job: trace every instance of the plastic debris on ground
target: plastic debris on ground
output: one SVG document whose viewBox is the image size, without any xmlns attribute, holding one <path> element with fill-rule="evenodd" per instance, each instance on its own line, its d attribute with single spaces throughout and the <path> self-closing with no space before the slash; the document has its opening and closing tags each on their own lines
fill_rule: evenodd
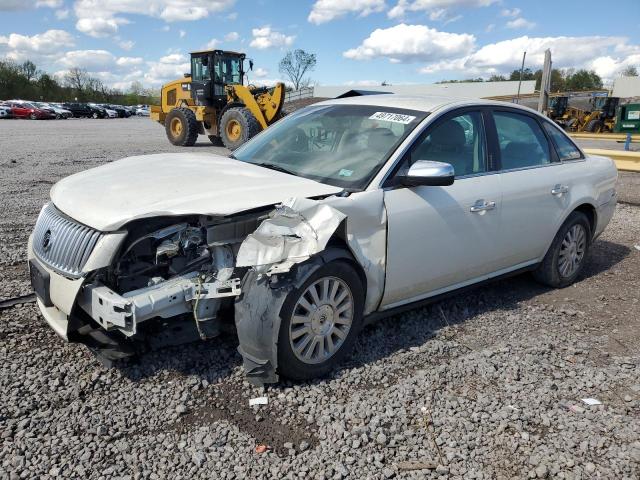
<svg viewBox="0 0 640 480">
<path fill-rule="evenodd" d="M 249 406 L 262 405 L 267 405 L 268 403 L 268 397 L 262 396 L 264 397 L 260 397 L 252 398 L 249 401 Z"/>
<path fill-rule="evenodd" d="M 581 399 L 581 401 L 590 406 L 598 405 L 602 405 L 602 402 L 594 398 L 585 398 Z"/>
</svg>

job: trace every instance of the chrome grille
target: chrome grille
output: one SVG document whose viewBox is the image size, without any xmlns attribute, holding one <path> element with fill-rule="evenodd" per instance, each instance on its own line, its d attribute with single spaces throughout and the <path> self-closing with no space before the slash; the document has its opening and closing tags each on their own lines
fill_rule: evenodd
<svg viewBox="0 0 640 480">
<path fill-rule="evenodd" d="M 61 214 L 50 202 L 42 210 L 38 218 L 33 235 L 33 250 L 38 259 L 51 268 L 67 276 L 78 277 L 82 275 L 82 270 L 99 239 L 103 236 L 103 233 L 74 221 Z"/>
</svg>

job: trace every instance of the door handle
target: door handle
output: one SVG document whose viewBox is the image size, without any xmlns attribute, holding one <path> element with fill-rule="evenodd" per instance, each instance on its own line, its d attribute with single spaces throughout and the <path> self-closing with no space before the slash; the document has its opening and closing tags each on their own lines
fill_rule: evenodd
<svg viewBox="0 0 640 480">
<path fill-rule="evenodd" d="M 566 185 L 556 184 L 551 191 L 551 195 L 559 196 L 569 191 L 569 187 Z"/>
<path fill-rule="evenodd" d="M 496 204 L 494 201 L 490 201 L 478 200 L 475 204 L 470 207 L 470 212 L 474 213 L 478 213 L 486 211 L 495 209 L 496 208 Z"/>
</svg>

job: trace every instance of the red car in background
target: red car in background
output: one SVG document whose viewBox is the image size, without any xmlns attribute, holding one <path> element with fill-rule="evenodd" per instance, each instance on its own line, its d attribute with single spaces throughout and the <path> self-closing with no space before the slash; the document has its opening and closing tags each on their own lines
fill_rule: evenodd
<svg viewBox="0 0 640 480">
<path fill-rule="evenodd" d="M 15 118 L 27 118 L 35 120 L 38 119 L 48 119 L 55 118 L 56 115 L 47 110 L 41 109 L 27 102 L 17 101 L 7 101 L 3 104 L 11 107 L 12 113 Z"/>
</svg>

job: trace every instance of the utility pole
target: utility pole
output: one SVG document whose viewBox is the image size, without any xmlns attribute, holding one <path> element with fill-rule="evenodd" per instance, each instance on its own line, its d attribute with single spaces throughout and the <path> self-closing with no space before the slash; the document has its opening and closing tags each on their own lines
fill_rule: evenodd
<svg viewBox="0 0 640 480">
<path fill-rule="evenodd" d="M 522 65 L 521 65 L 519 81 L 517 93 L 517 98 L 516 103 L 519 104 L 520 98 L 521 85 L 522 81 L 524 67 L 526 55 L 526 50 L 524 53 L 523 51 Z"/>
<path fill-rule="evenodd" d="M 550 49 L 545 50 L 545 56 L 543 69 L 540 88 L 540 95 L 538 105 L 538 112 L 542 113 L 547 109 L 548 105 L 550 85 L 551 73 L 552 68 L 551 53 Z"/>
</svg>

